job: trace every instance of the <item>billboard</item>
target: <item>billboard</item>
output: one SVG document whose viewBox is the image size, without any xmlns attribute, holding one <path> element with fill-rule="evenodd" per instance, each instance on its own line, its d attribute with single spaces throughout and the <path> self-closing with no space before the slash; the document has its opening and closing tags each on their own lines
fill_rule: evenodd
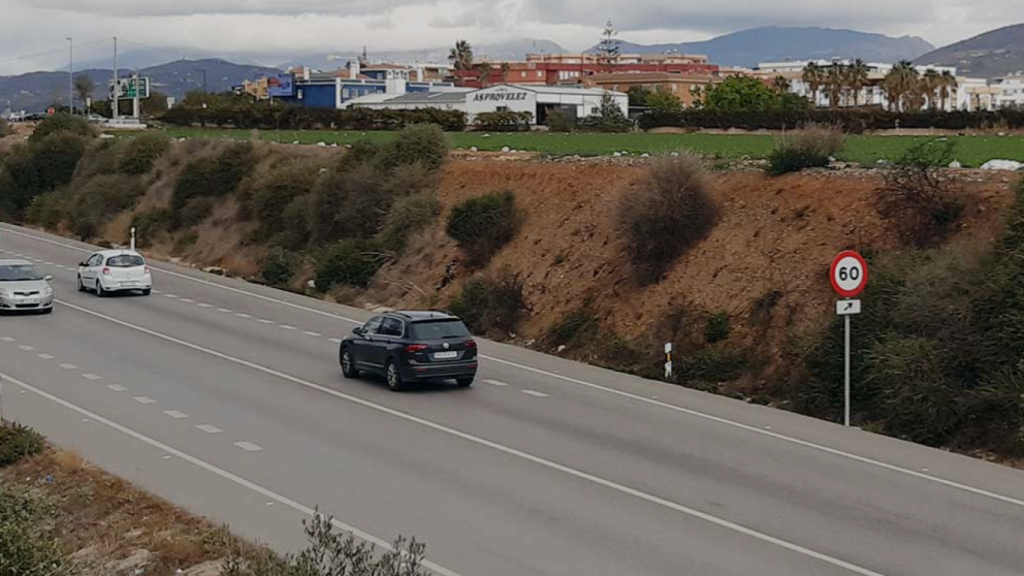
<svg viewBox="0 0 1024 576">
<path fill-rule="evenodd" d="M 118 80 L 117 95 L 118 99 L 134 99 L 136 96 L 136 78 L 122 78 Z M 140 77 L 138 80 L 138 98 L 145 99 L 150 97 L 150 78 Z M 110 83 L 110 90 L 113 94 L 113 80 Z"/>
<path fill-rule="evenodd" d="M 279 75 L 267 77 L 268 97 L 291 97 L 295 95 L 294 75 L 288 74 L 277 74 Z"/>
</svg>

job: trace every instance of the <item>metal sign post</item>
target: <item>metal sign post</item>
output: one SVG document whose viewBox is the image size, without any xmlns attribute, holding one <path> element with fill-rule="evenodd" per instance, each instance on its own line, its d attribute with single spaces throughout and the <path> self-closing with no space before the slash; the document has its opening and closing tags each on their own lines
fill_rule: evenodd
<svg viewBox="0 0 1024 576">
<path fill-rule="evenodd" d="M 861 301 L 852 299 L 865 289 L 868 276 L 866 261 L 856 252 L 847 251 L 836 256 L 832 263 L 830 271 L 830 279 L 834 290 L 845 300 L 836 301 L 836 314 L 844 318 L 844 425 L 848 428 L 851 424 L 851 317 L 861 313 Z"/>
</svg>

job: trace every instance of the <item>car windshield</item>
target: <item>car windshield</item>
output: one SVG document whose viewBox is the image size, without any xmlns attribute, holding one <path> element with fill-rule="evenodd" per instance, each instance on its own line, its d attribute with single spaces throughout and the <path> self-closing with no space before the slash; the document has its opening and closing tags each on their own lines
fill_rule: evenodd
<svg viewBox="0 0 1024 576">
<path fill-rule="evenodd" d="M 42 274 L 36 269 L 34 265 L 28 264 L 15 264 L 11 265 L 0 265 L 0 282 L 31 281 L 36 281 L 43 280 Z"/>
<path fill-rule="evenodd" d="M 128 268 L 142 266 L 145 264 L 144 260 L 140 257 L 135 255 L 122 255 L 118 256 L 114 256 L 107 259 L 107 266 L 119 268 Z"/>
<path fill-rule="evenodd" d="M 460 320 L 443 320 L 439 321 L 419 322 L 412 324 L 412 335 L 414 339 L 421 340 L 429 340 L 467 337 L 471 336 L 465 325 Z"/>
</svg>

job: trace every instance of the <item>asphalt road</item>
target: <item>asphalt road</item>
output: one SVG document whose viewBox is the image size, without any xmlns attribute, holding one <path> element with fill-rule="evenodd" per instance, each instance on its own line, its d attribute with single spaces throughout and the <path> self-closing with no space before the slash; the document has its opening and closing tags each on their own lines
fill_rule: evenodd
<svg viewBox="0 0 1024 576">
<path fill-rule="evenodd" d="M 3 224 L 0 228 L 0 257 L 30 257 L 55 278 L 58 305 L 53 315 L 0 317 L 0 372 L 4 374 L 3 416 L 25 422 L 101 466 L 195 512 L 230 524 L 236 531 L 286 551 L 302 544 L 300 521 L 316 506 L 365 538 L 386 542 L 401 534 L 425 541 L 436 572 L 466 576 L 593 575 L 792 576 L 796 575 L 1005 576 L 1024 574 L 1024 472 L 778 411 L 619 374 L 504 345 L 481 341 L 481 375 L 473 390 L 438 385 L 396 395 L 374 380 L 343 380 L 337 365 L 337 342 L 369 313 L 164 264 L 154 264 L 154 295 L 103 299 L 75 291 L 75 265 L 89 249 L 86 245 Z"/>
</svg>

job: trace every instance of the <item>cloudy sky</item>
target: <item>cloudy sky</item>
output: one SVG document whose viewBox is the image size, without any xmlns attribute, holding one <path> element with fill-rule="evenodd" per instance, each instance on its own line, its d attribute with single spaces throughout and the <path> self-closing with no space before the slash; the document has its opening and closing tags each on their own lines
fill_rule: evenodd
<svg viewBox="0 0 1024 576">
<path fill-rule="evenodd" d="M 481 44 L 513 38 L 550 39 L 574 51 L 593 45 L 605 20 L 613 19 L 622 39 L 644 43 L 704 40 L 719 34 L 761 25 L 818 26 L 855 29 L 892 35 L 915 35 L 941 46 L 1003 25 L 1024 22 L 1023 1 L 961 0 L 823 0 L 605 0 L 251 0 L 0 0 L 0 75 L 66 66 L 66 36 L 73 36 L 82 60 L 102 58 L 110 51 L 109 36 L 123 37 L 126 51 L 143 45 L 167 50 L 168 58 L 216 54 L 274 65 L 304 54 L 331 52 L 349 54 L 366 44 L 370 51 L 437 47 L 450 44 L 459 37 Z"/>
</svg>

